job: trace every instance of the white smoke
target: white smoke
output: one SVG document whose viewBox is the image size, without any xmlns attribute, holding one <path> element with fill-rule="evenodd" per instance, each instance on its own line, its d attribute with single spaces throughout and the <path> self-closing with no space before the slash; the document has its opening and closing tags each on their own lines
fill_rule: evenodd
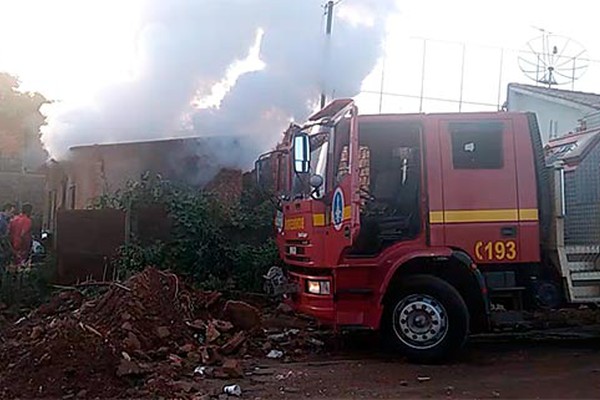
<svg viewBox="0 0 600 400">
<path fill-rule="evenodd" d="M 274 144 L 290 119 L 300 120 L 313 110 L 321 89 L 324 73 L 328 95 L 338 97 L 354 96 L 359 92 L 362 81 L 373 68 L 380 54 L 388 14 L 394 10 L 394 0 L 337 0 L 327 64 L 324 64 L 324 0 L 149 0 L 144 2 L 137 46 L 140 68 L 134 80 L 108 87 L 96 96 L 93 106 L 81 106 L 58 102 L 48 111 L 49 122 L 43 133 L 43 142 L 53 158 L 64 158 L 70 145 L 114 142 L 196 135 L 251 136 L 254 148 L 248 150 L 252 157 L 238 162 L 244 163 Z M 257 32 L 261 33 L 260 51 L 261 69 L 255 68 L 223 83 L 228 71 L 246 57 L 256 40 Z M 191 106 L 201 97 L 215 97 L 214 88 L 222 90 L 217 106 L 201 109 Z M 188 121 L 186 129 L 182 131 L 183 121 Z M 225 150 L 223 157 L 230 157 Z"/>
</svg>

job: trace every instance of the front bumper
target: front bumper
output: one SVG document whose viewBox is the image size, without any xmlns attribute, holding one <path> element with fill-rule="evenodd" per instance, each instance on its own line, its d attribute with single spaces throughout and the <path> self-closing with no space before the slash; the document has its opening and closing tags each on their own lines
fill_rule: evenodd
<svg viewBox="0 0 600 400">
<path fill-rule="evenodd" d="M 321 324 L 337 328 L 350 327 L 357 328 L 378 329 L 381 318 L 382 307 L 375 293 L 367 288 L 358 288 L 348 282 L 348 276 L 353 274 L 358 270 L 353 268 L 342 268 L 344 270 L 332 269 L 330 274 L 312 274 L 308 271 L 296 272 L 288 271 L 289 282 L 294 284 L 297 290 L 287 296 L 287 303 L 294 308 L 297 312 L 311 316 L 319 320 Z M 331 289 L 331 295 L 315 295 L 307 292 L 307 280 L 325 280 L 329 282 Z M 350 282 L 354 282 L 369 282 L 365 279 L 357 279 Z"/>
<path fill-rule="evenodd" d="M 336 325 L 334 294 L 335 290 L 332 276 L 321 276 L 301 275 L 296 273 L 288 272 L 288 276 L 290 280 L 299 289 L 294 293 L 292 293 L 287 296 L 289 304 L 298 312 L 315 317 L 322 323 L 326 325 Z M 308 280 L 321 280 L 329 281 L 331 289 L 331 294 L 327 295 L 319 295 L 308 293 L 306 289 Z"/>
</svg>

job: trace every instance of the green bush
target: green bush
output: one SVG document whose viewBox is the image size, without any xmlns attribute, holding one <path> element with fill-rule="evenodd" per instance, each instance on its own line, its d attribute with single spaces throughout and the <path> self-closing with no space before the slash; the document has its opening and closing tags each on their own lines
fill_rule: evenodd
<svg viewBox="0 0 600 400">
<path fill-rule="evenodd" d="M 10 307 L 14 306 L 18 308 L 28 308 L 37 306 L 48 299 L 52 291 L 49 283 L 55 271 L 55 262 L 52 257 L 48 257 L 44 263 L 36 265 L 32 268 L 19 270 L 13 270 L 2 268 L 0 270 L 0 302 Z"/>
<path fill-rule="evenodd" d="M 280 263 L 274 242 L 270 237 L 274 211 L 273 206 L 259 196 L 253 186 L 245 188 L 240 203 L 233 206 L 225 206 L 212 195 L 190 187 L 174 184 L 156 175 L 144 174 L 138 182 L 129 182 L 123 190 L 96 200 L 95 207 L 104 208 L 116 208 L 127 211 L 130 218 L 135 218 L 136 211 L 144 207 L 155 205 L 163 205 L 172 222 L 169 240 L 146 244 L 134 234 L 129 243 L 119 249 L 115 264 L 122 271 L 132 273 L 151 265 L 164 269 L 169 269 L 191 280 L 201 287 L 220 289 L 235 289 L 251 291 L 261 290 L 262 276 L 270 266 Z"/>
</svg>

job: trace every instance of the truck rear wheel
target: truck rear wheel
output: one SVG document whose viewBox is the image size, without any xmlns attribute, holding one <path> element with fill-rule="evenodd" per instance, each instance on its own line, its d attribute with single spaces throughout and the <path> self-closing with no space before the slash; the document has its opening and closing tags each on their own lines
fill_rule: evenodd
<svg viewBox="0 0 600 400">
<path fill-rule="evenodd" d="M 414 275 L 406 278 L 393 294 L 384 309 L 382 327 L 385 340 L 390 345 L 407 356 L 411 361 L 428 363 L 445 360 L 455 355 L 463 346 L 468 335 L 469 317 L 467 306 L 458 291 L 446 281 L 430 275 Z"/>
</svg>

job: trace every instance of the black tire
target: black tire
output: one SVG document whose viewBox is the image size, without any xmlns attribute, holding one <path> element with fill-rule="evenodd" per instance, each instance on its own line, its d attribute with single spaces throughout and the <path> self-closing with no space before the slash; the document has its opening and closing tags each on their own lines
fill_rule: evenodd
<svg viewBox="0 0 600 400">
<path fill-rule="evenodd" d="M 469 331 L 469 314 L 468 309 L 461 295 L 452 285 L 437 277 L 428 275 L 416 275 L 405 278 L 400 285 L 392 289 L 392 293 L 385 305 L 382 320 L 382 332 L 385 343 L 394 350 L 402 353 L 407 356 L 410 361 L 421 363 L 431 363 L 449 360 L 457 354 L 465 344 Z"/>
</svg>

